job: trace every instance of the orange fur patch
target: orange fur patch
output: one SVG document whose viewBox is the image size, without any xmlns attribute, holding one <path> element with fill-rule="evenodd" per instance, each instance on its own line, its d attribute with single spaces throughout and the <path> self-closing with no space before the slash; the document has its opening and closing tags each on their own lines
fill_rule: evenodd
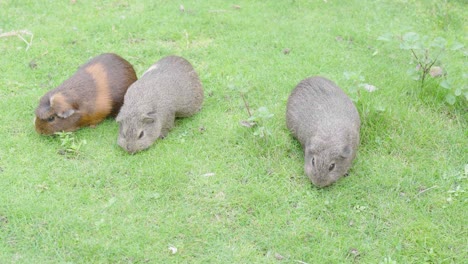
<svg viewBox="0 0 468 264">
<path fill-rule="evenodd" d="M 68 104 L 64 96 L 60 93 L 55 93 L 57 94 L 52 95 L 50 99 L 50 104 L 51 108 L 60 108 L 60 109 L 66 106 L 68 106 Z"/>
<path fill-rule="evenodd" d="M 92 125 L 98 123 L 104 119 L 108 115 L 109 115 L 112 109 L 111 94 L 107 72 L 104 66 L 100 63 L 96 63 L 86 67 L 85 71 L 90 74 L 94 81 L 96 88 L 95 108 L 93 113 L 89 115 L 82 117 L 82 121 Z"/>
</svg>

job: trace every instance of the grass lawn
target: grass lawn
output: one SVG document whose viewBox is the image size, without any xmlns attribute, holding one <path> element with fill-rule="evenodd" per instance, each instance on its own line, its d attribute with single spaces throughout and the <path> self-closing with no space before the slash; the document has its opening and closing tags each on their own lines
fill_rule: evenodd
<svg viewBox="0 0 468 264">
<path fill-rule="evenodd" d="M 398 37 L 408 32 L 446 39 L 448 44 L 467 43 L 468 5 L 465 0 L 343 0 L 224 1 L 218 0 L 169 1 L 129 0 L 101 1 L 7 1 L 0 1 L 0 34 L 18 30 L 28 30 L 33 36 L 22 34 L 26 43 L 16 36 L 0 37 L 0 263 L 466 263 L 468 256 L 468 105 L 460 96 L 453 106 L 445 102 L 446 90 L 438 86 L 441 79 L 428 79 L 423 90 L 407 74 L 411 60 L 411 51 L 399 49 Z M 191 118 L 179 119 L 169 135 L 144 152 L 130 156 L 117 145 L 118 124 L 110 118 L 95 128 L 85 128 L 67 136 L 80 146 L 73 147 L 66 138 L 40 136 L 34 131 L 33 116 L 40 97 L 73 74 L 79 65 L 104 51 L 117 53 L 133 64 L 138 76 L 163 56 L 174 54 L 187 58 L 200 75 L 205 91 L 203 110 Z M 349 176 L 324 190 L 313 187 L 303 170 L 303 153 L 299 143 L 292 138 L 285 126 L 286 102 L 290 92 L 300 80 L 313 75 L 322 75 L 334 81 L 356 100 L 362 121 L 360 149 Z M 446 52 L 442 66 L 457 84 L 466 85 L 467 47 L 457 52 Z M 255 135 L 256 129 L 239 125 L 249 117 L 241 93 L 255 116 L 259 107 L 266 107 L 273 116 L 259 125 L 272 134 L 262 137 Z M 376 92 L 354 91 L 363 82 L 377 87 Z M 385 34 L 393 36 L 394 42 L 378 41 Z"/>
</svg>

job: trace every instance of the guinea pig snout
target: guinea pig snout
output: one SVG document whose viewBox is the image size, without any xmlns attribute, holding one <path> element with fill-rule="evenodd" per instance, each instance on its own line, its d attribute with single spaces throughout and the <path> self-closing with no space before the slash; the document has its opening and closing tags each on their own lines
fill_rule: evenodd
<svg viewBox="0 0 468 264">
<path fill-rule="evenodd" d="M 119 141 L 118 144 L 121 148 L 125 150 L 125 151 L 130 153 L 130 149 L 128 145 L 129 144 L 123 143 Z"/>
<path fill-rule="evenodd" d="M 131 148 L 127 146 L 126 146 L 125 150 L 130 154 L 133 155 L 138 151 L 136 150 Z"/>
<path fill-rule="evenodd" d="M 320 188 L 326 187 L 333 184 L 336 181 L 333 179 L 325 175 L 325 176 L 314 175 L 313 173 L 306 173 L 312 183 L 316 186 Z"/>
<path fill-rule="evenodd" d="M 42 122 L 41 121 L 41 120 L 36 117 L 35 119 L 34 117 L 34 123 L 36 132 L 42 135 L 52 135 L 54 133 L 50 128 Z"/>
<path fill-rule="evenodd" d="M 119 143 L 117 144 L 127 152 L 132 155 L 136 153 L 137 151 L 135 147 L 131 146 L 131 144 L 130 144 L 124 140 L 123 139 L 119 139 L 117 143 Z"/>
<path fill-rule="evenodd" d="M 316 186 L 320 188 L 326 187 L 333 184 L 334 182 L 334 181 L 329 179 L 319 178 L 310 177 L 311 182 Z"/>
</svg>

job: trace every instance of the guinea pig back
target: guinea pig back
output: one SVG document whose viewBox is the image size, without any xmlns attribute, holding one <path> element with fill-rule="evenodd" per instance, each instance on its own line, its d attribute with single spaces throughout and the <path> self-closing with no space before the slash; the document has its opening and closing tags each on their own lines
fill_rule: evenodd
<svg viewBox="0 0 468 264">
<path fill-rule="evenodd" d="M 116 116 L 122 105 L 125 94 L 128 88 L 137 78 L 132 65 L 118 55 L 109 53 L 99 55 L 80 67 L 70 78 L 64 81 L 61 85 L 45 94 L 40 100 L 39 105 L 36 109 L 35 128 L 38 133 L 48 135 L 63 131 L 73 131 L 85 126 L 93 126 L 99 123 L 109 116 Z"/>
</svg>

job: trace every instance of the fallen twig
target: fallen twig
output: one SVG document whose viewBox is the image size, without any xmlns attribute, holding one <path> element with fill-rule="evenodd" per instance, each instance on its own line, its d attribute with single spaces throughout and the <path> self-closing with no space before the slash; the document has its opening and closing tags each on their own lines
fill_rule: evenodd
<svg viewBox="0 0 468 264">
<path fill-rule="evenodd" d="M 12 31 L 0 34 L 0 38 L 7 37 L 16 36 L 26 43 L 27 47 L 26 46 L 26 51 L 29 49 L 32 44 L 33 39 L 34 35 L 30 31 L 26 30 L 15 30 L 17 31 Z M 29 43 L 23 36 L 24 35 L 29 35 L 30 37 Z"/>
<path fill-rule="evenodd" d="M 436 184 L 435 186 L 433 186 L 429 188 L 422 190 L 415 196 L 417 196 L 427 191 L 438 187 Z"/>
<path fill-rule="evenodd" d="M 247 111 L 250 119 L 251 115 L 252 116 L 249 105 L 245 98 L 244 94 L 241 92 L 240 94 L 242 98 Z"/>
</svg>

